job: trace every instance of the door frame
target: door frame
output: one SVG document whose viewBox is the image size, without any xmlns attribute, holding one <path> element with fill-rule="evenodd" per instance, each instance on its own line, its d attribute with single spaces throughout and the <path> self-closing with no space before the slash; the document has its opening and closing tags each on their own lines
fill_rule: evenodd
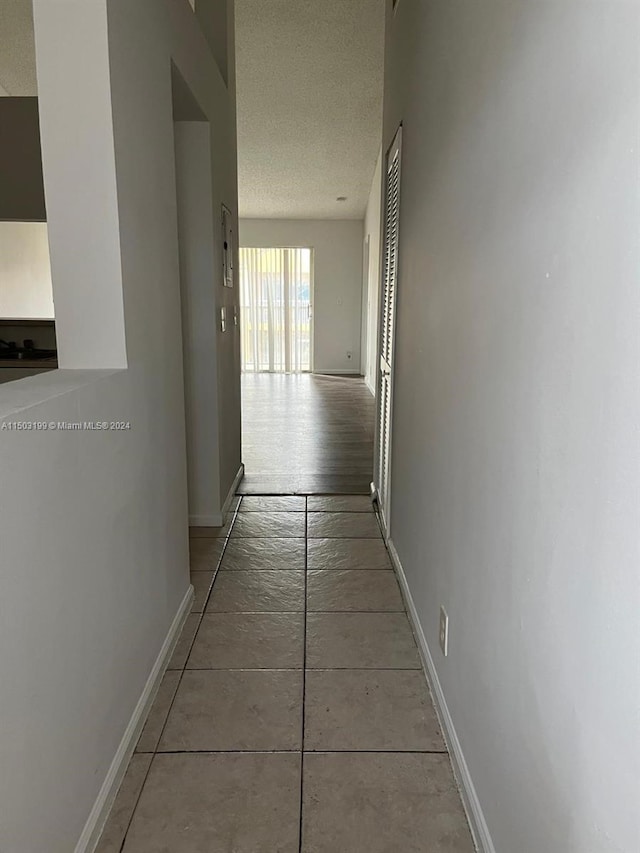
<svg viewBox="0 0 640 853">
<path fill-rule="evenodd" d="M 361 340 L 360 349 L 361 353 L 360 362 L 360 374 L 366 379 L 368 368 L 369 334 L 368 324 L 370 293 L 371 246 L 371 234 L 365 233 L 363 243 L 363 279 L 361 303 Z"/>
</svg>

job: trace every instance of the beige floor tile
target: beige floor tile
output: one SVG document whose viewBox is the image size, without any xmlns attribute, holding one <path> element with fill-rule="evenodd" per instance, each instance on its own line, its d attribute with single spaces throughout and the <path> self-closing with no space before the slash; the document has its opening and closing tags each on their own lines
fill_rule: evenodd
<svg viewBox="0 0 640 853">
<path fill-rule="evenodd" d="M 336 495 L 334 496 L 309 496 L 307 503 L 307 509 L 311 512 L 366 512 L 373 513 L 374 511 L 372 502 L 369 496 L 363 495 Z"/>
<path fill-rule="evenodd" d="M 127 830 L 152 759 L 151 755 L 136 754 L 132 757 L 97 846 L 94 853 L 120 853 Z"/>
<path fill-rule="evenodd" d="M 192 670 L 184 672 L 160 745 L 160 751 L 291 750 L 301 749 L 302 723 L 302 693 L 303 675 L 301 670 L 277 671 L 228 671 Z"/>
<path fill-rule="evenodd" d="M 201 613 L 204 609 L 214 576 L 214 572 L 196 571 L 191 571 L 191 582 L 194 588 L 195 595 L 191 613 Z"/>
<path fill-rule="evenodd" d="M 229 539 L 221 565 L 221 571 L 272 571 L 276 570 L 295 571 L 305 571 L 305 540 L 301 538 L 249 538 L 245 539 Z"/>
<path fill-rule="evenodd" d="M 163 754 L 155 756 L 123 849 L 124 853 L 222 853 L 298 853 L 300 778 L 300 755 L 282 754 Z"/>
<path fill-rule="evenodd" d="M 308 570 L 392 570 L 389 555 L 383 541 L 379 539 L 312 539 L 308 541 Z"/>
<path fill-rule="evenodd" d="M 183 669 L 186 663 L 190 648 L 196 633 L 201 618 L 200 614 L 192 614 L 186 617 L 184 626 L 176 645 L 168 666 L 168 670 L 178 670 Z"/>
<path fill-rule="evenodd" d="M 305 755 L 303 853 L 396 853 L 470 853 L 474 849 L 448 761 L 443 740 L 420 665 L 420 660 L 394 573 L 367 496 L 311 498 L 305 514 L 306 498 L 252 497 L 240 511 L 203 618 L 197 613 L 205 604 L 225 538 L 191 530 L 191 564 L 196 600 L 161 684 L 97 853 L 202 853 L 212 851 L 295 853 L 298 849 L 300 774 L 303 686 L 305 581 L 308 593 Z M 133 812 L 147 769 L 150 773 Z M 304 541 L 306 518 L 311 539 Z M 148 752 L 160 748 L 152 763 Z"/>
<path fill-rule="evenodd" d="M 154 752 L 157 746 L 181 677 L 181 671 L 168 670 L 164 675 L 157 694 L 136 747 L 136 752 L 143 753 Z"/>
<path fill-rule="evenodd" d="M 237 571 L 222 573 L 218 575 L 207 609 L 207 613 L 218 612 L 277 612 L 304 611 L 305 577 L 303 572 L 269 571 Z"/>
<path fill-rule="evenodd" d="M 397 581 L 393 572 L 383 571 L 359 571 L 312 571 L 307 574 L 307 603 L 309 611 L 397 611 L 404 612 L 404 604 Z"/>
<path fill-rule="evenodd" d="M 308 668 L 375 669 L 420 669 L 420 660 L 408 619 L 404 613 L 309 613 L 307 617 L 307 664 Z"/>
<path fill-rule="evenodd" d="M 272 512 L 276 511 L 295 512 L 305 512 L 306 508 L 306 498 L 299 496 L 245 496 L 242 501 L 240 508 L 240 512 Z"/>
<path fill-rule="evenodd" d="M 303 850 L 307 853 L 335 853 L 340 850 L 352 853 L 427 853 L 473 853 L 474 847 L 447 756 L 437 755 L 350 753 L 312 754 L 304 756 Z"/>
<path fill-rule="evenodd" d="M 188 669 L 297 669 L 303 666 L 304 613 L 258 613 L 248 614 L 218 613 L 204 616 L 188 662 Z"/>
<path fill-rule="evenodd" d="M 232 538 L 288 538 L 305 537 L 305 514 L 297 512 L 276 512 L 248 513 L 239 513 L 231 533 Z"/>
<path fill-rule="evenodd" d="M 311 670 L 306 674 L 305 697 L 305 749 L 333 751 L 345 750 L 444 751 L 445 746 L 423 673 L 417 670 Z"/>
<path fill-rule="evenodd" d="M 364 538 L 381 539 L 381 532 L 375 514 L 352 512 L 311 512 L 307 514 L 309 538 Z"/>
<path fill-rule="evenodd" d="M 220 539 L 195 538 L 190 540 L 190 568 L 192 572 L 197 571 L 215 571 L 217 567 L 224 548 L 224 540 Z"/>
</svg>

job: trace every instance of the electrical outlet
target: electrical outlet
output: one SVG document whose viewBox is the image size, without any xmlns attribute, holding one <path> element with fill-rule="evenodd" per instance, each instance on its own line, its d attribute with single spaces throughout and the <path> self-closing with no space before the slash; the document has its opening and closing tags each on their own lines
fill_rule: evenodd
<svg viewBox="0 0 640 853">
<path fill-rule="evenodd" d="M 440 606 L 439 642 L 443 655 L 446 657 L 448 653 L 449 625 L 449 618 L 443 606 Z"/>
</svg>

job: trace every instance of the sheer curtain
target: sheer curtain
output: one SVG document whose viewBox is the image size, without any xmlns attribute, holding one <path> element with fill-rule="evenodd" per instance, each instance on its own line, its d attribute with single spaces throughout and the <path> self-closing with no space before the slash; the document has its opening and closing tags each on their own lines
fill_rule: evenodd
<svg viewBox="0 0 640 853">
<path fill-rule="evenodd" d="M 242 369 L 246 372 L 276 372 L 297 373 L 311 370 L 311 250 L 303 248 L 240 248 L 241 326 Z"/>
</svg>

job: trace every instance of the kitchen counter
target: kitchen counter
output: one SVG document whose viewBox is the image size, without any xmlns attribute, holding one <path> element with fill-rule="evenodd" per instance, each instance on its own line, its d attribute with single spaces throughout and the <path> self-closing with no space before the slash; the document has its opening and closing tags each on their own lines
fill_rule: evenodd
<svg viewBox="0 0 640 853">
<path fill-rule="evenodd" d="M 35 368 L 50 369 L 57 369 L 58 365 L 57 357 L 42 359 L 4 359 L 0 357 L 0 368 L 5 369 L 9 368 L 22 369 L 31 369 Z"/>
</svg>

